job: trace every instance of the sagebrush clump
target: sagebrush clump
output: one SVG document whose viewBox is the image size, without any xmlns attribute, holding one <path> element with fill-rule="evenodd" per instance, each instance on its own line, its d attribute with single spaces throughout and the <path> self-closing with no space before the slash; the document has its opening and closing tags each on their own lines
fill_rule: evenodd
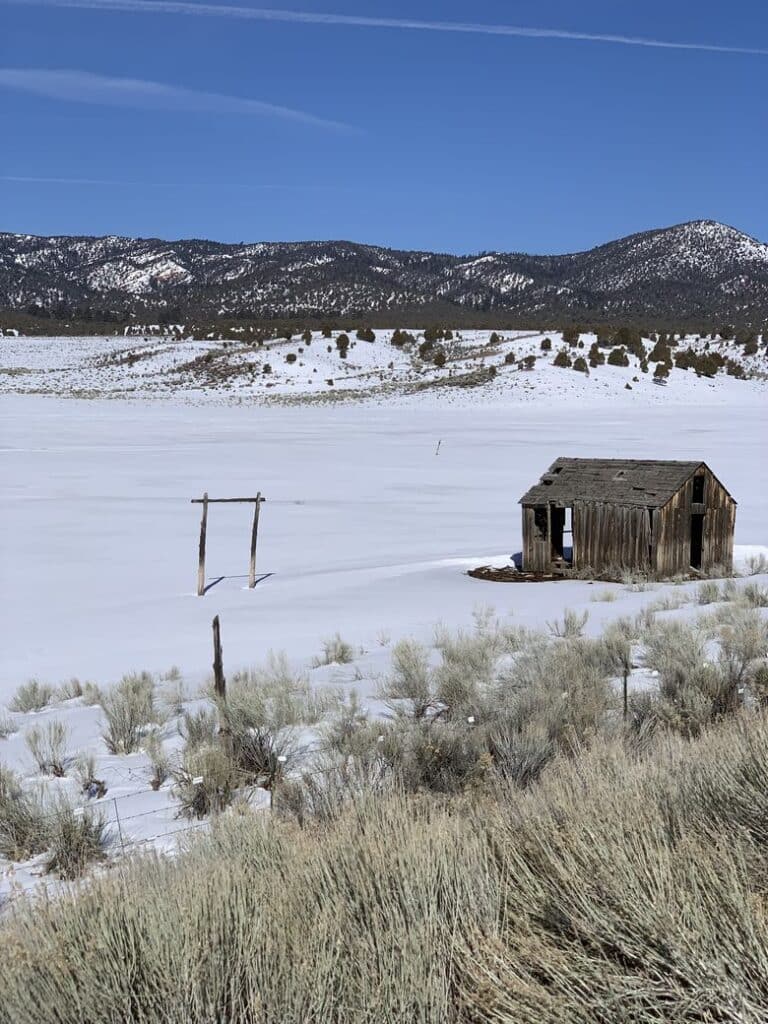
<svg viewBox="0 0 768 1024">
<path fill-rule="evenodd" d="M 157 713 L 155 703 L 155 681 L 149 673 L 143 673 L 124 676 L 120 683 L 101 695 L 101 705 L 107 725 L 107 729 L 103 736 L 109 752 L 115 754 L 130 754 L 137 750 L 143 735 L 149 725 L 157 720 Z"/>
<path fill-rule="evenodd" d="M 54 688 L 37 680 L 30 680 L 18 688 L 9 705 L 10 710 L 23 713 L 40 710 L 49 704 L 53 698 L 55 693 Z"/>
</svg>

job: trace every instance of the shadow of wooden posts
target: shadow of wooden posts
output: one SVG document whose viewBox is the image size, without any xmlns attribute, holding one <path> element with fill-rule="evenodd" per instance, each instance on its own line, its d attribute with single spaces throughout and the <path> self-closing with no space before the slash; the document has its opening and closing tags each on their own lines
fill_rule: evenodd
<svg viewBox="0 0 768 1024">
<path fill-rule="evenodd" d="M 245 579 L 250 578 L 245 574 L 242 575 L 222 576 L 215 578 L 205 585 L 202 594 L 206 594 L 209 590 L 213 589 L 217 584 L 227 579 Z M 270 572 L 256 577 L 254 586 L 263 581 L 273 576 L 275 574 Z"/>
</svg>

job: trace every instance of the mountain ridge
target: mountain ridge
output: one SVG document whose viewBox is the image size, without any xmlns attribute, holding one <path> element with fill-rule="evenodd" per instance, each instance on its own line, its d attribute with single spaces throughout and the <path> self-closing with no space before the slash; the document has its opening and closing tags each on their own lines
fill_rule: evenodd
<svg viewBox="0 0 768 1024">
<path fill-rule="evenodd" d="M 45 236 L 0 232 L 0 309 L 59 317 L 99 311 L 111 318 L 134 318 L 146 315 L 286 319 L 400 314 L 406 311 L 431 316 L 501 314 L 531 319 L 556 317 L 621 319 L 676 316 L 685 320 L 724 318 L 742 323 L 768 319 L 768 244 L 727 225 L 712 220 L 697 220 L 631 234 L 583 251 L 550 255 L 495 251 L 463 255 L 391 248 L 342 240 L 322 241 L 229 243 L 200 239 L 170 240 L 124 236 Z"/>
</svg>

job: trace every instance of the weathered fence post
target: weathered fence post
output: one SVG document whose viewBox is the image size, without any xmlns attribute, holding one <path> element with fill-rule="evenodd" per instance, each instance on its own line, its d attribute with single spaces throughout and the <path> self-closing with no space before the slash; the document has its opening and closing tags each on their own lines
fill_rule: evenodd
<svg viewBox="0 0 768 1024">
<path fill-rule="evenodd" d="M 203 596 L 205 591 L 205 558 L 208 504 L 208 494 L 206 491 L 203 496 L 202 503 L 203 508 L 201 521 L 199 547 L 198 577 L 197 596 Z"/>
<path fill-rule="evenodd" d="M 248 586 L 251 590 L 256 584 L 256 552 L 260 507 L 262 501 L 261 492 L 258 492 L 255 500 L 251 539 Z"/>
<path fill-rule="evenodd" d="M 212 625 L 213 631 L 213 638 L 214 658 L 213 662 L 214 682 L 214 690 L 217 698 L 223 701 L 226 699 L 226 682 L 224 677 L 219 615 L 214 617 Z"/>
</svg>

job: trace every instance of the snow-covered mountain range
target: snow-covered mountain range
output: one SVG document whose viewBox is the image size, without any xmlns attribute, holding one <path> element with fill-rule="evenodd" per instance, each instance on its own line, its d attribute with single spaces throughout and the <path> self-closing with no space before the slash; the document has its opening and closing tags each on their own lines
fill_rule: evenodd
<svg viewBox="0 0 768 1024">
<path fill-rule="evenodd" d="M 235 316 L 274 318 L 365 316 L 389 319 L 410 313 L 450 320 L 485 313 L 534 318 L 553 316 L 623 318 L 635 316 L 687 320 L 722 318 L 732 321 L 761 322 L 768 317 L 768 245 L 718 222 L 698 221 L 635 234 L 581 253 L 547 256 L 495 252 L 466 257 L 417 251 L 403 251 L 342 241 L 280 243 L 226 244 L 200 240 L 166 241 L 120 237 L 49 237 L 0 233 L 0 309 L 33 312 L 38 309 L 65 317 L 79 314 L 121 316 L 155 313 L 166 317 Z"/>
</svg>

